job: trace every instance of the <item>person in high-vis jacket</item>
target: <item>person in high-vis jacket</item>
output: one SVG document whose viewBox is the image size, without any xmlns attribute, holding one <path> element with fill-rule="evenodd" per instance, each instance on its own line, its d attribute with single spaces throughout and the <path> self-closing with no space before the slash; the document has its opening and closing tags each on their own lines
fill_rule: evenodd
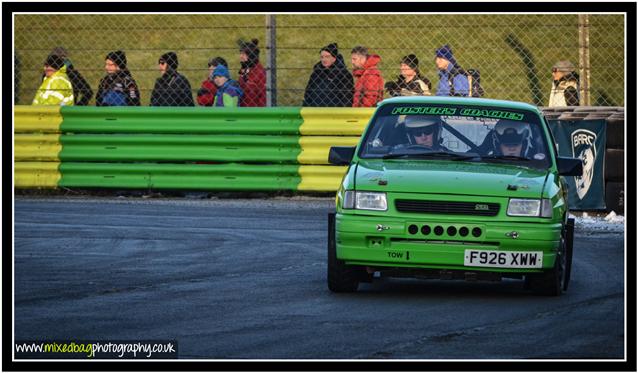
<svg viewBox="0 0 638 373">
<path fill-rule="evenodd" d="M 553 80 L 548 107 L 579 106 L 579 76 L 575 71 L 573 64 L 569 61 L 558 61 L 552 68 L 552 76 Z"/>
<path fill-rule="evenodd" d="M 57 55 L 49 55 L 44 63 L 44 71 L 45 77 L 33 100 L 32 105 L 48 105 L 73 106 L 74 102 L 73 87 L 67 75 L 67 70 L 63 58 Z"/>
</svg>

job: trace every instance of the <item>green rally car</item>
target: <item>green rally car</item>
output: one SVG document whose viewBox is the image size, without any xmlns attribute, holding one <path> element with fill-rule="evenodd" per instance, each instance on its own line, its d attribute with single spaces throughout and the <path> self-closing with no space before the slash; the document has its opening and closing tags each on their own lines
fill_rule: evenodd
<svg viewBox="0 0 638 373">
<path fill-rule="evenodd" d="M 331 147 L 329 158 L 331 164 L 349 166 L 336 195 L 336 212 L 328 216 L 328 288 L 335 292 L 355 292 L 361 282 L 371 282 L 377 272 L 380 276 L 499 281 L 503 278 L 524 279 L 526 287 L 540 294 L 558 295 L 567 289 L 570 277 L 573 242 L 573 219 L 568 219 L 567 186 L 562 177 L 582 175 L 581 159 L 559 157 L 552 134 L 540 110 L 529 104 L 508 101 L 453 97 L 401 97 L 385 100 L 378 106 L 357 147 Z"/>
</svg>

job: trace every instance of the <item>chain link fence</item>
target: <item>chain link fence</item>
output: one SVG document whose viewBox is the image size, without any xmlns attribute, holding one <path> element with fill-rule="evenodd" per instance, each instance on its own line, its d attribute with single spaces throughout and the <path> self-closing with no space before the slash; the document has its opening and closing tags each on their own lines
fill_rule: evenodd
<svg viewBox="0 0 638 373">
<path fill-rule="evenodd" d="M 410 68 L 418 67 L 423 78 L 431 82 L 430 93 L 437 94 L 439 81 L 438 70 L 435 64 L 435 49 L 448 44 L 461 67 L 479 71 L 484 97 L 528 102 L 541 106 L 547 106 L 552 85 L 551 67 L 559 60 L 570 60 L 580 78 L 580 105 L 603 106 L 624 106 L 625 19 L 623 14 L 545 14 L 492 15 L 476 14 L 393 14 L 371 15 L 327 14 L 323 15 L 159 14 L 104 15 L 98 14 L 14 14 L 15 104 L 30 105 L 43 84 L 44 62 L 55 47 L 63 47 L 75 70 L 80 72 L 93 93 L 85 104 L 96 105 L 96 96 L 105 104 L 105 93 L 108 88 L 130 93 L 130 81 L 113 79 L 106 71 L 106 54 L 119 50 L 126 52 L 126 66 L 137 90 L 136 100 L 120 104 L 177 105 L 178 90 L 187 91 L 194 105 L 212 105 L 217 84 L 223 87 L 225 104 L 233 104 L 235 96 L 243 106 L 255 95 L 266 95 L 253 105 L 294 106 L 309 105 L 322 106 L 351 105 L 350 101 L 338 103 L 329 98 L 341 94 L 351 98 L 352 86 L 345 82 L 353 70 L 350 51 L 356 46 L 366 46 L 369 53 L 379 55 L 377 67 L 385 83 L 398 81 L 403 60 Z M 241 67 L 238 39 L 246 41 L 258 39 L 259 59 L 265 79 L 260 82 L 258 67 L 250 66 L 253 45 L 243 44 L 250 60 L 243 64 L 252 70 L 247 81 L 239 73 Z M 332 57 L 342 54 L 346 79 L 342 82 L 329 74 L 321 73 L 321 51 L 323 47 Z M 209 61 L 219 56 L 227 62 L 229 79 L 241 82 L 239 89 L 229 88 L 222 79 L 215 83 Z M 314 101 L 307 99 L 313 88 L 333 90 L 327 95 L 318 95 Z M 189 83 L 189 88 L 182 79 L 171 74 L 170 67 L 174 67 Z M 383 98 L 391 97 L 393 91 L 390 83 L 383 92 Z M 166 61 L 169 71 L 162 76 L 160 60 Z M 166 58 L 169 51 L 176 52 L 178 63 Z M 418 61 L 405 58 L 412 53 Z M 223 68 L 216 73 L 225 78 Z"/>
</svg>

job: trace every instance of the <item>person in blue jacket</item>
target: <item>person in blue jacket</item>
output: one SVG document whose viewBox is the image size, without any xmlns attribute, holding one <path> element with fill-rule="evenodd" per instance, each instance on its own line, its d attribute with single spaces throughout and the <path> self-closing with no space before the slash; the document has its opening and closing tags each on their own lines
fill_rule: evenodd
<svg viewBox="0 0 638 373">
<path fill-rule="evenodd" d="M 439 71 L 439 84 L 436 92 L 436 96 L 468 96 L 469 88 L 469 83 L 466 72 L 460 66 L 453 55 L 450 45 L 445 45 L 435 50 L 435 64 Z"/>
<path fill-rule="evenodd" d="M 221 64 L 214 68 L 212 75 L 213 77 L 213 81 L 218 88 L 214 101 L 213 107 L 238 107 L 243 94 L 243 92 L 238 82 L 230 78 L 230 74 L 228 68 Z"/>
</svg>

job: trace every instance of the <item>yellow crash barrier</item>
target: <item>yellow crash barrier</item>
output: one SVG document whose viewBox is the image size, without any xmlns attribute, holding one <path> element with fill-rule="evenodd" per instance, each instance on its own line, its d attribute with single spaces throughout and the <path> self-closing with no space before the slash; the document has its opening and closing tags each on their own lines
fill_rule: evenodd
<svg viewBox="0 0 638 373">
<path fill-rule="evenodd" d="M 54 134 L 14 134 L 14 161 L 59 161 L 59 154 L 62 148 L 60 141 L 60 135 Z"/>
<path fill-rule="evenodd" d="M 301 148 L 301 152 L 296 161 L 300 164 L 328 164 L 328 155 L 331 146 L 356 146 L 359 140 L 359 137 L 346 137 L 324 136 L 302 136 L 299 141 Z"/>
<path fill-rule="evenodd" d="M 61 177 L 59 170 L 60 162 L 14 162 L 14 182 L 15 187 L 28 188 L 56 188 Z"/>
<path fill-rule="evenodd" d="M 61 124 L 63 119 L 61 112 L 60 113 L 61 107 L 57 106 L 14 106 L 14 132 L 17 133 L 33 132 L 48 133 L 59 133 Z"/>
<path fill-rule="evenodd" d="M 314 135 L 318 136 L 322 135 L 351 136 L 360 136 L 364 130 L 374 112 L 375 108 L 302 108 L 301 111 L 303 122 L 299 130 L 302 136 Z"/>
</svg>

